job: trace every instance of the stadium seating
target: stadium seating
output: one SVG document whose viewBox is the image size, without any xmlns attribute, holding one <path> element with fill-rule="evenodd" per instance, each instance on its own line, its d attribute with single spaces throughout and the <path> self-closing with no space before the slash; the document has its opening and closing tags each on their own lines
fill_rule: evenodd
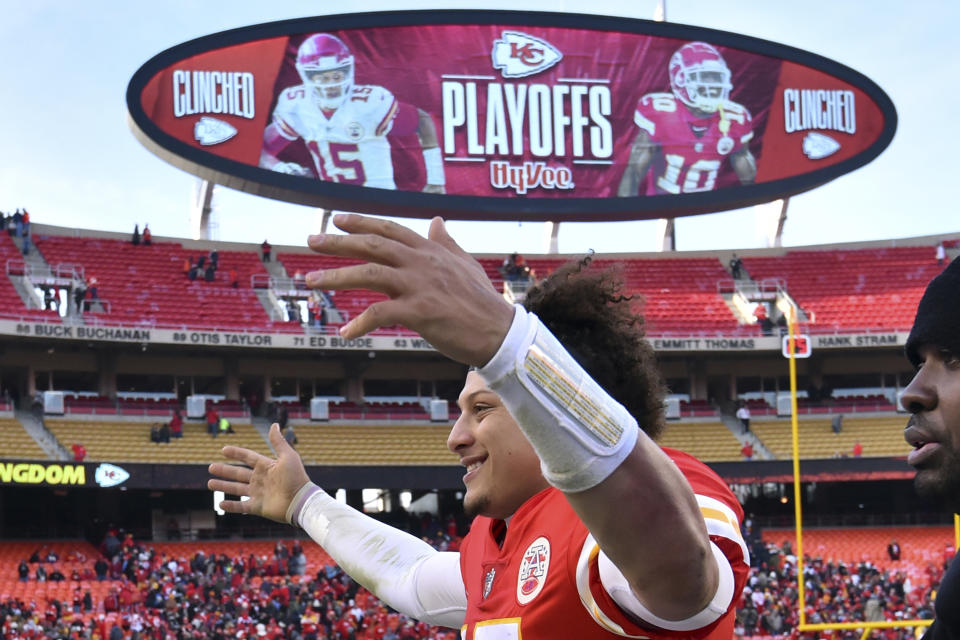
<svg viewBox="0 0 960 640">
<path fill-rule="evenodd" d="M 718 420 L 710 422 L 677 422 L 669 423 L 658 442 L 663 446 L 681 450 L 707 462 L 732 461 L 742 460 L 741 446 L 738 440 L 723 423 Z"/>
<path fill-rule="evenodd" d="M 16 419 L 0 417 L 0 449 L 3 453 L 3 458 L 14 459 L 41 460 L 48 458 L 43 450 Z M 69 446 L 69 442 L 65 445 Z"/>
<path fill-rule="evenodd" d="M 802 533 L 805 556 L 852 563 L 869 562 L 882 570 L 906 570 L 914 585 L 922 588 L 929 585 L 929 577 L 924 569 L 930 564 L 940 566 L 955 553 L 953 528 L 945 526 L 912 526 L 906 527 L 862 528 L 805 528 Z M 795 529 L 765 529 L 762 534 L 763 541 L 781 544 L 785 541 L 789 541 L 794 551 L 797 551 Z M 886 552 L 887 544 L 896 539 L 902 549 L 900 561 L 892 561 Z"/>
<path fill-rule="evenodd" d="M 74 442 L 80 442 L 87 450 L 87 461 L 98 461 L 170 464 L 204 464 L 219 458 L 221 448 L 227 444 L 245 447 L 267 455 L 271 453 L 269 446 L 256 429 L 250 424 L 231 424 L 236 433 L 211 437 L 207 432 L 205 423 L 186 422 L 183 426 L 183 438 L 171 438 L 170 443 L 154 443 L 150 441 L 150 424 L 143 422 L 100 422 L 47 418 L 46 423 L 48 428 L 65 447 Z"/>
<path fill-rule="evenodd" d="M 193 260 L 204 251 L 191 250 L 172 242 L 155 242 L 150 246 L 134 246 L 129 242 L 116 239 L 50 235 L 36 235 L 36 245 L 49 264 L 70 263 L 83 265 L 86 278 L 97 278 L 99 299 L 107 304 L 103 313 L 95 312 L 85 315 L 85 322 L 140 324 L 152 326 L 183 327 L 231 330 L 270 330 L 273 325 L 249 284 L 251 274 L 265 272 L 254 252 L 221 251 L 216 279 L 212 282 L 190 281 L 183 272 L 183 260 Z M 228 276 L 231 269 L 237 272 L 240 287 L 233 289 Z"/>
<path fill-rule="evenodd" d="M 19 318 L 30 320 L 42 320 L 46 322 L 60 322 L 60 317 L 56 311 L 52 311 L 37 309 L 27 309 L 7 274 L 21 277 L 25 272 L 23 257 L 10 236 L 6 233 L 0 232 L 0 262 L 4 269 L 4 276 L 0 277 L 0 314 L 6 317 Z"/>
<path fill-rule="evenodd" d="M 902 415 L 859 417 L 845 416 L 840 434 L 835 434 L 832 429 L 832 418 L 802 418 L 798 420 L 800 459 L 825 458 L 851 455 L 854 445 L 858 442 L 863 446 L 863 457 L 897 456 L 905 457 L 912 448 L 904 441 L 902 431 L 906 421 Z M 791 422 L 787 420 L 751 420 L 751 429 L 778 459 L 792 459 L 792 439 Z"/>
<path fill-rule="evenodd" d="M 99 297 L 108 308 L 90 314 L 86 322 L 232 330 L 301 332 L 300 324 L 269 320 L 251 287 L 251 275 L 263 283 L 269 277 L 256 251 L 220 250 L 220 266 L 215 282 L 189 281 L 183 273 L 184 259 L 192 261 L 206 252 L 174 242 L 155 242 L 150 246 L 133 246 L 128 240 L 67 234 L 62 236 L 49 232 L 35 235 L 35 244 L 51 266 L 64 263 L 82 265 L 86 275 L 99 280 Z M 811 318 L 807 330 L 906 330 L 925 285 L 941 269 L 933 259 L 932 246 L 869 249 L 796 250 L 773 256 L 742 256 L 744 267 L 754 280 L 778 280 L 786 283 L 786 289 Z M 624 276 L 628 293 L 643 295 L 647 330 L 650 335 L 759 335 L 758 325 L 741 325 L 718 292 L 718 284 L 730 279 L 718 257 L 674 257 L 619 256 L 595 258 L 598 267 L 618 264 Z M 357 263 L 346 259 L 281 251 L 276 255 L 289 275 Z M 385 298 L 383 294 L 360 290 L 337 291 L 332 298 L 346 321 L 374 302 Z M 60 321 L 56 313 L 25 309 L 11 283 L 0 283 L 0 302 L 9 314 Z M 539 278 L 549 274 L 569 258 L 537 256 L 525 260 Z M 10 237 L 0 233 L 0 261 L 22 267 L 22 257 Z M 481 257 L 480 262 L 496 287 L 502 287 L 501 258 Z M 377 333 L 412 334 L 401 327 L 386 327 Z M 241 285 L 233 290 L 227 275 L 233 268 Z"/>
<path fill-rule="evenodd" d="M 785 281 L 788 292 L 810 318 L 809 327 L 827 329 L 908 330 L 912 324 L 918 302 L 927 284 L 943 267 L 936 264 L 931 246 L 849 250 L 835 249 L 787 251 L 783 256 L 743 256 L 744 266 L 754 280 L 777 279 Z"/>
<path fill-rule="evenodd" d="M 447 449 L 446 440 L 450 430 L 448 425 L 440 426 L 415 425 L 403 426 L 350 425 L 297 426 L 296 431 L 298 441 L 297 450 L 306 464 L 335 465 L 458 465 L 457 457 Z"/>
</svg>

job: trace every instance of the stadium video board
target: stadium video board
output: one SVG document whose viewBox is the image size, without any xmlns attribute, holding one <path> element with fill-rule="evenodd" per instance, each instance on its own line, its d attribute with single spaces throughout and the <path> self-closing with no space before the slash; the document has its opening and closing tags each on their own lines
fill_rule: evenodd
<svg viewBox="0 0 960 640">
<path fill-rule="evenodd" d="M 326 16 L 271 23 L 224 32 L 181 44 L 155 56 L 134 74 L 126 95 L 132 130 L 147 147 L 176 166 L 223 185 L 269 197 L 326 208 L 413 217 L 444 216 L 451 219 L 587 221 L 637 219 L 687 215 L 746 206 L 808 190 L 868 163 L 890 143 L 896 128 L 897 114 L 889 97 L 872 81 L 848 67 L 811 53 L 751 37 L 683 25 L 621 18 L 554 13 L 494 11 L 406 11 Z"/>
</svg>

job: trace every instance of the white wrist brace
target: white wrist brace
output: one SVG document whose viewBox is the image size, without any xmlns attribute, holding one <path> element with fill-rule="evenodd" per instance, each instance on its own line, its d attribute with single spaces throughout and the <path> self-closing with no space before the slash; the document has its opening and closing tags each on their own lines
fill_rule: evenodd
<svg viewBox="0 0 960 640">
<path fill-rule="evenodd" d="M 428 148 L 422 150 L 423 157 L 426 171 L 426 184 L 432 185 L 445 186 L 445 175 L 443 161 L 441 151 L 439 146 L 436 147 Z"/>
<path fill-rule="evenodd" d="M 548 482 L 564 492 L 578 492 L 593 487 L 611 474 L 633 449 L 640 433 L 636 420 L 586 373 L 535 315 L 516 305 L 513 321 L 506 337 L 494 357 L 478 373 L 501 398 L 540 458 L 542 471 Z"/>
<path fill-rule="evenodd" d="M 440 553 L 416 537 L 373 519 L 348 506 L 338 502 L 312 482 L 308 482 L 298 491 L 287 510 L 287 521 L 303 528 L 337 563 L 351 577 L 393 608 L 419 620 L 446 627 L 459 628 L 465 620 L 466 596 L 460 569 L 458 553 Z"/>
</svg>

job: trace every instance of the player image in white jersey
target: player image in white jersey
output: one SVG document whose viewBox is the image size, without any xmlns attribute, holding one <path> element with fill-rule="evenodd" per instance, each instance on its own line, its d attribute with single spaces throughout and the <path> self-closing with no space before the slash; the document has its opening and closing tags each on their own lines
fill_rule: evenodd
<svg viewBox="0 0 960 640">
<path fill-rule="evenodd" d="M 347 46 L 334 35 L 322 33 L 309 36 L 299 47 L 295 65 L 303 83 L 281 91 L 271 124 L 265 128 L 259 166 L 279 172 L 374 188 L 396 189 L 389 137 L 417 134 L 426 170 L 426 185 L 422 191 L 429 193 L 445 193 L 445 176 L 436 128 L 430 115 L 421 109 L 399 102 L 389 90 L 378 85 L 354 85 L 354 57 Z M 291 142 L 302 140 L 310 152 L 314 166 L 310 168 L 277 159 L 279 155 Z"/>
</svg>

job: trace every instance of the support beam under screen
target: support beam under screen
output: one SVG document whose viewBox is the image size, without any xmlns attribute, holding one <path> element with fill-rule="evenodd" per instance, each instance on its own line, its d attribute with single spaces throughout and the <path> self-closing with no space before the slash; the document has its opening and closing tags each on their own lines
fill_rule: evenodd
<svg viewBox="0 0 960 640">
<path fill-rule="evenodd" d="M 659 250 L 665 252 L 676 251 L 675 222 L 674 218 L 662 218 L 658 220 L 658 235 L 660 238 L 660 246 Z"/>
<path fill-rule="evenodd" d="M 558 238 L 560 223 L 558 222 L 550 221 L 546 223 L 545 232 L 545 253 L 550 254 L 555 254 L 559 253 L 558 246 Z"/>
<path fill-rule="evenodd" d="M 329 209 L 324 208 L 320 208 L 318 212 L 321 216 L 319 231 L 320 234 L 326 234 L 333 211 Z"/>
<path fill-rule="evenodd" d="M 210 216 L 212 209 L 212 199 L 214 190 L 216 183 L 206 180 L 202 180 L 199 184 L 191 212 L 191 221 L 193 228 L 193 238 L 196 240 L 211 240 L 210 225 Z"/>
</svg>

